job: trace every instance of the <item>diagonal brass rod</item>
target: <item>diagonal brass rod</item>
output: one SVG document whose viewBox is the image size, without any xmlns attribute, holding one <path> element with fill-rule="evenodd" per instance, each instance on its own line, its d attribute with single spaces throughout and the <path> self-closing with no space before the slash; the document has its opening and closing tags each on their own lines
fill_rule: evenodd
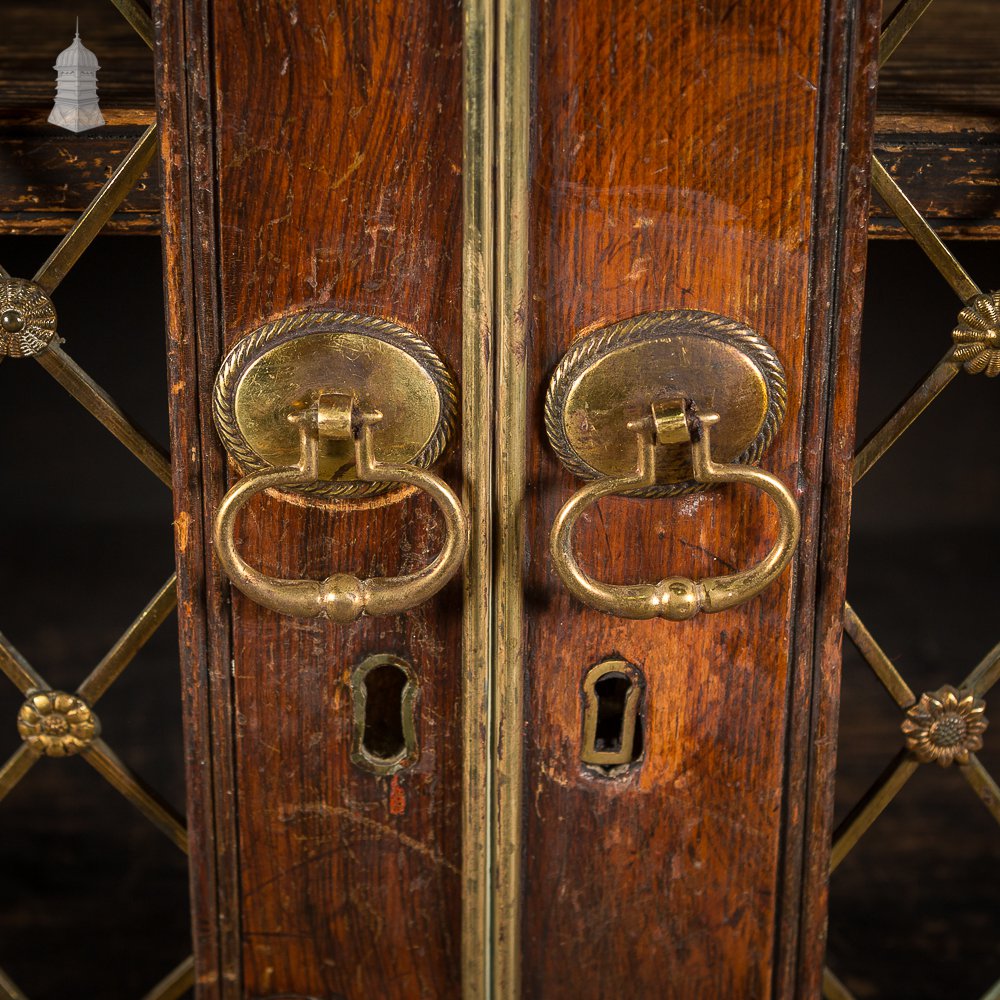
<svg viewBox="0 0 1000 1000">
<path fill-rule="evenodd" d="M 189 956 L 165 977 L 144 996 L 143 1000 L 178 1000 L 189 990 L 194 986 L 194 961 L 193 956 Z"/>
<path fill-rule="evenodd" d="M 81 754 L 106 780 L 176 844 L 186 854 L 188 849 L 187 835 L 183 821 L 168 804 L 161 800 L 158 795 L 144 784 L 114 753 L 103 739 L 96 739 Z"/>
<path fill-rule="evenodd" d="M 830 865 L 831 875 L 920 766 L 918 761 L 905 749 L 901 749 L 835 832 Z"/>
<path fill-rule="evenodd" d="M 33 280 L 50 295 L 113 214 L 146 169 L 157 146 L 156 124 L 148 127 L 136 144 L 121 162 L 87 208 L 36 273 Z"/>
<path fill-rule="evenodd" d="M 176 606 L 176 574 L 173 573 L 107 654 L 78 688 L 77 693 L 92 705 L 103 695 L 164 621 Z"/>
<path fill-rule="evenodd" d="M 997 681 L 1000 677 L 1000 642 L 991 649 L 968 675 L 962 683 L 961 687 L 965 689 L 971 689 L 980 697 L 984 696 Z"/>
<path fill-rule="evenodd" d="M 823 1000 L 855 1000 L 854 996 L 832 971 L 827 966 L 823 969 L 822 992 Z"/>
<path fill-rule="evenodd" d="M 154 49 L 154 36 L 152 19 L 146 10 L 135 0 L 110 0 L 150 49 Z"/>
<path fill-rule="evenodd" d="M 995 819 L 1000 823 L 1000 788 L 980 760 L 975 754 L 971 754 L 968 765 L 960 765 L 960 772 Z"/>
<path fill-rule="evenodd" d="M 28 1000 L 27 995 L 20 990 L 19 988 L 1 968 L 0 970 L 0 996 L 5 1000 Z"/>
<path fill-rule="evenodd" d="M 9 273 L 6 270 L 1 264 L 0 266 L 0 277 L 9 277 Z"/>
<path fill-rule="evenodd" d="M 88 374 L 57 346 L 51 346 L 34 357 L 71 395 L 101 423 L 167 486 L 171 486 L 170 459 L 135 426 L 105 391 Z"/>
<path fill-rule="evenodd" d="M 860 448 L 854 460 L 853 483 L 855 487 L 907 429 L 937 397 L 960 371 L 960 365 L 954 359 L 951 349 L 906 399 Z"/>
<path fill-rule="evenodd" d="M 7 760 L 0 770 L 0 800 L 6 797 L 18 783 L 30 770 L 40 757 L 28 748 L 26 744 L 22 743 Z"/>
<path fill-rule="evenodd" d="M 996 983 L 995 982 L 979 1000 L 1000 1000 L 1000 979 Z"/>
<path fill-rule="evenodd" d="M 905 0 L 894 12 L 884 27 L 879 42 L 878 64 L 880 68 L 884 65 L 930 5 L 933 0 Z"/>
<path fill-rule="evenodd" d="M 916 699 L 911 689 L 855 612 L 849 603 L 845 603 L 845 630 L 858 650 L 875 673 L 882 684 L 900 707 L 905 709 L 914 703 Z"/>
<path fill-rule="evenodd" d="M 956 293 L 963 303 L 980 294 L 980 289 L 945 245 L 877 158 L 872 157 L 872 185 Z"/>
<path fill-rule="evenodd" d="M 44 680 L 1 632 L 0 635 L 0 672 L 4 673 L 19 690 L 25 695 L 33 689 L 45 690 L 48 686 Z"/>
</svg>

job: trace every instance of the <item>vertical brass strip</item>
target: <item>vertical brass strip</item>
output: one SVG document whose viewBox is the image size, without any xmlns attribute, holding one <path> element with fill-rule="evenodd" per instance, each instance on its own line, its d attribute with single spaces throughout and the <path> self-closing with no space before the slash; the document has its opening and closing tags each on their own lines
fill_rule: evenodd
<svg viewBox="0 0 1000 1000">
<path fill-rule="evenodd" d="M 463 704 L 462 881 L 462 993 L 464 1000 L 485 1000 L 489 993 L 490 862 L 492 809 L 491 770 L 492 693 L 491 650 L 493 360 L 493 214 L 494 0 L 465 0 L 463 30 L 463 374 L 463 500 L 471 528 L 464 575 L 462 700 Z"/>
<path fill-rule="evenodd" d="M 522 739 L 523 727 L 523 498 L 525 493 L 528 280 L 530 75 L 531 4 L 525 0 L 498 0 L 497 249 L 497 359 L 496 480 L 497 528 L 495 576 L 494 668 L 495 672 L 495 820 L 493 927 L 493 993 L 495 1000 L 512 1000 L 520 994 L 520 919 L 523 783 Z"/>
</svg>

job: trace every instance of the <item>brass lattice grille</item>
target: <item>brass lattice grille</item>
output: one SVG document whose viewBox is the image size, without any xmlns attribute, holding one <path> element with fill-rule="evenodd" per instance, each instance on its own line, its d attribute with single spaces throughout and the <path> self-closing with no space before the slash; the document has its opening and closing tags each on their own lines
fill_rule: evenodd
<svg viewBox="0 0 1000 1000">
<path fill-rule="evenodd" d="M 94 707 L 176 606 L 176 577 L 171 575 L 125 632 L 73 693 L 55 691 L 0 633 L 0 670 L 26 698 L 16 720 L 23 743 L 0 768 L 0 801 L 10 793 L 43 755 L 56 756 L 78 754 L 181 850 L 187 852 L 187 837 L 183 818 L 135 775 L 102 738 Z M 45 303 L 147 169 L 157 147 L 156 125 L 148 128 L 31 280 L 30 294 Z M 169 488 L 171 483 L 170 459 L 127 418 L 111 397 L 59 347 L 57 337 L 32 356 L 55 380 Z M 147 993 L 145 1000 L 169 1000 L 182 996 L 194 983 L 193 958 L 187 957 Z M 153 27 L 149 14 L 134 0 L 110 0 L 149 47 L 153 47 Z M 0 968 L 0 994 L 14 1000 L 28 1000 L 22 990 Z M 10 321 L 14 333 L 20 332 L 23 320 L 15 314 Z M 0 266 L 0 282 L 11 277 Z"/>
<path fill-rule="evenodd" d="M 882 685 L 902 711 L 903 745 L 835 831 L 831 860 L 831 875 L 923 763 L 955 764 L 976 795 L 1000 824 L 1000 788 L 975 752 L 982 747 L 982 732 L 986 729 L 984 697 L 1000 678 L 1000 643 L 993 647 L 956 687 L 947 684 L 918 698 L 849 603 L 845 608 L 845 632 Z M 855 487 L 962 369 L 995 377 L 1000 371 L 1000 294 L 985 295 L 877 158 L 872 159 L 872 186 L 963 303 L 951 348 L 864 444 L 855 457 L 853 479 Z M 903 0 L 884 27 L 879 48 L 879 66 L 884 65 L 931 4 L 932 0 Z M 855 1000 L 852 993 L 830 968 L 824 969 L 823 994 L 827 1000 Z M 981 1000 L 1000 1000 L 1000 980 L 988 989 Z"/>
</svg>

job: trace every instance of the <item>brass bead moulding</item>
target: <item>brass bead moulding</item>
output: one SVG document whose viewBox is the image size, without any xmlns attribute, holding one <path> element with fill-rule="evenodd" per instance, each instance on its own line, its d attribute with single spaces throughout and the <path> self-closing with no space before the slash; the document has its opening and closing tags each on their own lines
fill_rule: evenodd
<svg viewBox="0 0 1000 1000">
<path fill-rule="evenodd" d="M 215 385 L 214 412 L 219 434 L 229 454 L 244 473 L 296 465 L 300 456 L 300 434 L 288 415 L 309 406 L 320 392 L 353 397 L 359 411 L 381 416 L 371 429 L 373 450 L 383 462 L 428 468 L 441 457 L 456 425 L 458 396 L 454 378 L 428 343 L 412 331 L 388 320 L 333 310 L 314 310 L 283 317 L 256 329 L 239 340 L 222 363 Z M 318 459 L 319 481 L 280 488 L 315 500 L 371 497 L 401 487 L 397 484 L 361 481 L 356 472 L 354 446 L 350 437 L 325 436 Z"/>
</svg>

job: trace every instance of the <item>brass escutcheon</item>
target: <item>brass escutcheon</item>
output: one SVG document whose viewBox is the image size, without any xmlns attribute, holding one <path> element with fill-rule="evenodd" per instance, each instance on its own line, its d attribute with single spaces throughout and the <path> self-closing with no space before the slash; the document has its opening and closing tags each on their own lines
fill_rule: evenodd
<svg viewBox="0 0 1000 1000">
<path fill-rule="evenodd" d="M 580 478 L 620 477 L 632 471 L 635 465 L 634 422 L 648 416 L 651 402 L 673 398 L 690 400 L 697 410 L 725 415 L 712 436 L 715 459 L 755 465 L 774 437 L 784 415 L 787 395 L 783 368 L 770 346 L 747 326 L 732 319 L 701 311 L 674 310 L 644 314 L 594 331 L 576 340 L 554 371 L 546 397 L 545 410 L 546 429 L 553 449 L 566 467 Z M 693 477 L 690 449 L 679 443 L 657 449 L 655 485 L 629 491 L 631 496 L 668 497 L 707 489 Z"/>
<path fill-rule="evenodd" d="M 413 332 L 388 320 L 335 310 L 312 310 L 275 319 L 240 339 L 223 361 L 215 384 L 214 413 L 219 434 L 230 455 L 244 473 L 294 465 L 299 460 L 300 444 L 297 429 L 286 417 L 291 410 L 306 407 L 318 392 L 352 396 L 360 411 L 381 413 L 381 420 L 372 427 L 372 447 L 383 463 L 429 468 L 442 456 L 457 420 L 457 390 L 451 374 L 429 344 Z M 393 483 L 364 481 L 358 476 L 350 436 L 325 435 L 319 456 L 318 481 L 280 488 L 315 500 L 371 497 L 395 488 Z"/>
</svg>

